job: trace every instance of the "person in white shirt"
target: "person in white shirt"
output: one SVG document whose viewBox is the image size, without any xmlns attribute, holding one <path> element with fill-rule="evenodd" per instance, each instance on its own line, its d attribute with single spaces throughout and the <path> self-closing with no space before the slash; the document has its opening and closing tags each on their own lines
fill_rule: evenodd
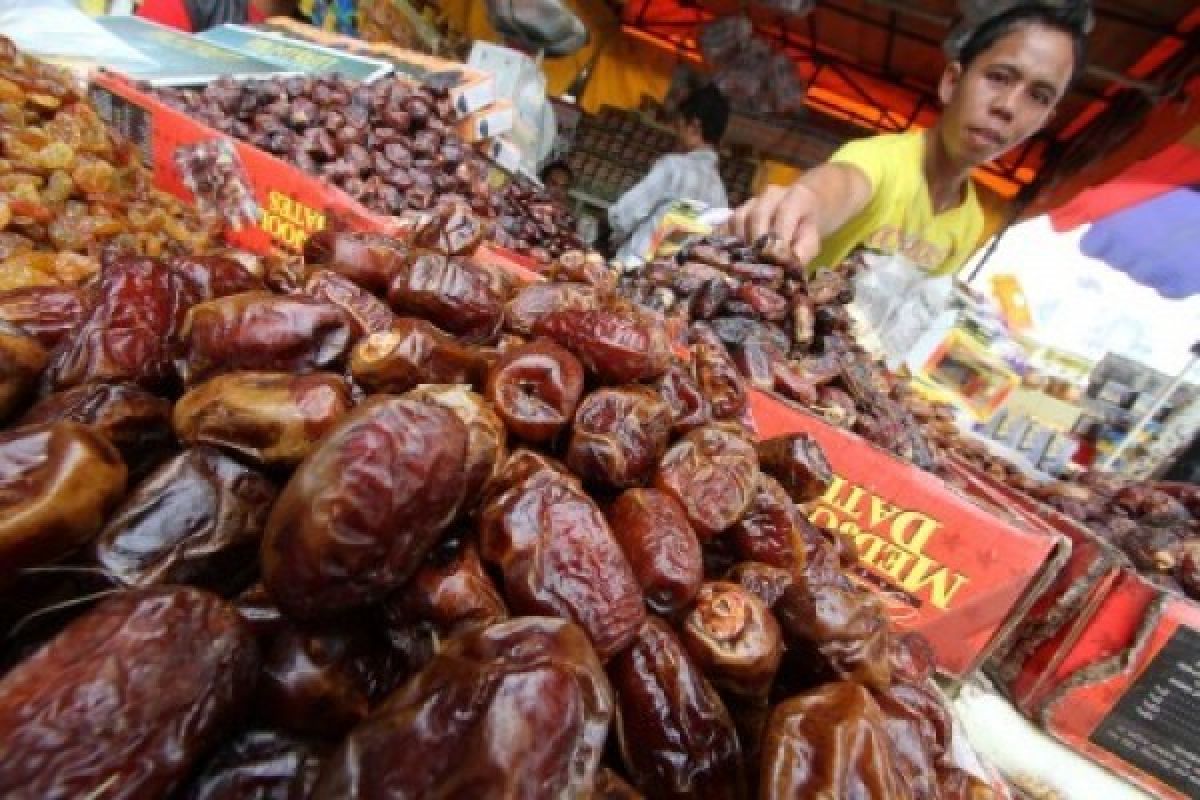
<svg viewBox="0 0 1200 800">
<path fill-rule="evenodd" d="M 676 123 L 679 151 L 660 158 L 642 180 L 618 199 L 608 212 L 608 220 L 613 232 L 613 241 L 620 244 L 616 257 L 623 263 L 641 263 L 648 259 L 651 240 L 658 223 L 675 201 L 688 200 L 713 208 L 726 208 L 728 201 L 718 170 L 718 156 L 716 149 L 727 127 L 730 112 L 729 103 L 715 86 L 706 86 L 691 93 L 680 105 Z"/>
</svg>

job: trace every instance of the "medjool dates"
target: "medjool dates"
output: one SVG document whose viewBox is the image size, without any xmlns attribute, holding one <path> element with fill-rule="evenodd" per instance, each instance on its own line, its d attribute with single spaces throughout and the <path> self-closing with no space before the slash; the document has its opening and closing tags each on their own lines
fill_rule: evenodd
<svg viewBox="0 0 1200 800">
<path fill-rule="evenodd" d="M 470 510 L 478 504 L 484 487 L 496 476 L 507 456 L 507 431 L 501 419 L 485 398 L 462 385 L 434 385 L 426 384 L 408 393 L 409 397 L 440 405 L 455 413 L 467 428 L 467 449 L 463 509 Z"/>
<path fill-rule="evenodd" d="M 651 489 L 631 489 L 621 494 L 608 509 L 607 516 L 611 528 L 627 557 L 651 610 L 666 615 L 684 608 L 691 603 L 703 580 L 703 564 L 700 544 L 682 508 L 669 494 Z"/>
<path fill-rule="evenodd" d="M 308 800 L 319 774 L 321 763 L 321 748 L 307 741 L 270 730 L 253 730 L 243 732 L 220 748 L 202 767 L 180 794 L 180 800 Z"/>
<path fill-rule="evenodd" d="M 424 384 L 468 384 L 482 389 L 488 368 L 488 362 L 477 349 L 464 347 L 456 340 L 426 321 L 400 317 L 389 331 L 370 335 L 358 343 L 351 354 L 349 368 L 354 381 L 369 392 L 401 394 Z"/>
<path fill-rule="evenodd" d="M 620 489 L 647 484 L 668 443 L 672 422 L 669 408 L 656 391 L 649 387 L 634 387 L 600 389 L 585 397 L 576 411 L 566 458 L 567 465 L 587 483 L 610 489 Z"/>
<path fill-rule="evenodd" d="M 800 527 L 806 523 L 782 486 L 770 476 L 761 475 L 751 505 L 744 516 L 730 529 L 727 536 L 738 557 L 743 560 L 757 562 L 799 573 L 805 565 L 805 551 Z"/>
<path fill-rule="evenodd" d="M 8 417 L 19 411 L 31 394 L 48 360 L 48 353 L 33 337 L 0 320 L 0 422 L 6 421 Z"/>
<path fill-rule="evenodd" d="M 583 370 L 578 360 L 570 352 L 547 340 L 537 340 L 503 353 L 491 369 L 487 382 L 486 396 L 510 430 L 518 437 L 534 443 L 550 441 L 570 423 L 579 403 L 583 388 Z"/>
<path fill-rule="evenodd" d="M 599 297 L 595 289 L 587 284 L 541 282 L 531 284 L 520 289 L 506 305 L 504 325 L 506 330 L 525 336 L 532 335 L 534 325 L 543 316 L 552 312 L 566 309 L 589 310 L 599 307 Z"/>
<path fill-rule="evenodd" d="M 338 307 L 352 323 L 357 337 L 388 331 L 396 320 L 395 314 L 379 299 L 344 276 L 328 270 L 316 270 L 310 274 L 304 289 L 306 295 Z"/>
<path fill-rule="evenodd" d="M 668 450 L 661 462 L 655 478 L 655 487 L 671 495 L 685 510 L 698 536 L 704 541 L 726 530 L 737 522 L 747 510 L 753 500 L 758 477 L 758 460 L 752 443 L 737 429 L 710 425 L 691 432 Z"/>
<path fill-rule="evenodd" d="M 689 333 L 699 386 L 709 402 L 714 418 L 721 419 L 737 417 L 746 407 L 747 398 L 745 384 L 736 366 L 721 342 L 707 326 L 694 325 Z"/>
<path fill-rule="evenodd" d="M 562 309 L 542 316 L 534 325 L 534 334 L 549 337 L 578 356 L 588 370 L 605 383 L 620 384 L 652 380 L 661 376 L 670 365 L 671 355 L 669 342 L 662 326 L 636 311 L 601 309 L 592 310 Z"/>
<path fill-rule="evenodd" d="M 788 492 L 794 502 L 805 503 L 818 499 L 828 488 L 833 479 L 833 471 L 820 445 L 809 435 L 801 433 L 776 437 L 758 443 L 756 448 L 763 471 L 775 478 Z"/>
<path fill-rule="evenodd" d="M 394 279 L 388 291 L 388 301 L 396 311 L 426 318 L 442 329 L 475 342 L 487 341 L 496 335 L 503 320 L 504 304 L 507 300 L 505 287 L 497 286 L 493 275 L 481 267 L 469 262 L 434 254 L 420 255 Z"/>
<path fill-rule="evenodd" d="M 681 640 L 694 661 L 713 685 L 734 695 L 765 700 L 780 664 L 783 648 L 779 624 L 763 602 L 753 593 L 737 584 L 726 582 L 710 582 L 702 586 L 681 628 Z"/>
<path fill-rule="evenodd" d="M 80 325 L 85 313 L 85 290 L 73 287 L 31 287 L 0 292 L 0 319 L 35 337 L 46 349 L 54 348 L 63 338 Z"/>
</svg>

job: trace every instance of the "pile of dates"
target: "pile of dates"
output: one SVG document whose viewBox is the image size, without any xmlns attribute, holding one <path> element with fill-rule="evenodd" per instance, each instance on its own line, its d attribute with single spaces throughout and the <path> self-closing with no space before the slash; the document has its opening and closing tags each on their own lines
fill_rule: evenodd
<svg viewBox="0 0 1200 800">
<path fill-rule="evenodd" d="M 892 378 L 855 343 L 846 306 L 853 298 L 854 262 L 808 275 L 804 267 L 775 263 L 759 248 L 729 237 L 712 236 L 688 244 L 673 258 L 654 261 L 620 275 L 619 293 L 640 305 L 661 313 L 687 332 L 688 342 L 697 348 L 725 350 L 746 382 L 759 390 L 774 391 L 822 415 L 831 423 L 859 433 L 876 444 L 924 469 L 933 469 L 938 461 L 915 418 L 896 397 Z"/>
<path fill-rule="evenodd" d="M 678 359 L 658 318 L 584 281 L 521 284 L 466 257 L 481 228 L 458 210 L 432 215 L 403 243 L 371 234 L 326 231 L 309 240 L 303 272 L 287 291 L 273 291 L 237 262 L 219 256 L 185 259 L 111 257 L 83 301 L 81 321 L 50 343 L 33 320 L 0 330 L 0 629 L 5 631 L 0 683 L 0 795 L 9 798 L 659 798 L 986 798 L 992 791 L 954 761 L 950 714 L 930 680 L 933 658 L 924 640 L 892 631 L 879 598 L 847 578 L 848 548 L 807 521 L 801 507 L 821 495 L 832 477 L 823 453 L 803 434 L 758 442 L 739 422 L 746 388 L 716 340 L 699 339 L 692 361 Z"/>
<path fill-rule="evenodd" d="M 95 275 L 102 250 L 112 248 L 153 256 L 202 250 L 209 246 L 215 234 L 214 221 L 185 210 L 176 199 L 152 189 L 151 179 L 131 145 L 116 140 L 90 106 L 70 74 L 19 53 L 11 41 L 0 36 L 0 291 L 31 286 L 54 287 L 75 285 Z"/>
<path fill-rule="evenodd" d="M 577 222 L 571 212 L 541 188 L 515 178 L 498 193 L 499 203 L 493 240 L 500 246 L 527 256 L 543 265 L 549 264 L 564 254 L 582 249 L 583 244 L 576 232 Z"/>
<path fill-rule="evenodd" d="M 160 99 L 210 127 L 251 144 L 335 185 L 367 208 L 384 215 L 399 215 L 408 210 L 429 210 L 441 202 L 463 201 L 479 215 L 493 217 L 498 209 L 489 187 L 487 161 L 455 132 L 456 115 L 447 89 L 416 86 L 393 76 L 367 84 L 334 74 L 246 81 L 224 78 L 199 89 L 154 89 Z"/>
</svg>

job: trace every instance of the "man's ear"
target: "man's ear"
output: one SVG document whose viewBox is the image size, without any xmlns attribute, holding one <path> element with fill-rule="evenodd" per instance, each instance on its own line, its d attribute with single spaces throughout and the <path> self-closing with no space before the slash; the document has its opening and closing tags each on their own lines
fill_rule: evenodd
<svg viewBox="0 0 1200 800">
<path fill-rule="evenodd" d="M 942 75 L 939 85 L 939 98 L 943 106 L 948 105 L 950 101 L 961 82 L 965 69 L 963 65 L 957 61 L 953 61 L 947 65 Z"/>
</svg>

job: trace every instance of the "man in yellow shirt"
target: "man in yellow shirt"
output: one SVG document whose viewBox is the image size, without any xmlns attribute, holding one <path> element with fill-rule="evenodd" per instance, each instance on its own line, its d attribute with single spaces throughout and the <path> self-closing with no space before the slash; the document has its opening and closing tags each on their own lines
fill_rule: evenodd
<svg viewBox="0 0 1200 800">
<path fill-rule="evenodd" d="M 847 144 L 825 164 L 810 171 L 788 187 L 772 187 L 739 209 L 731 223 L 732 231 L 750 242 L 772 233 L 779 256 L 816 267 L 835 266 L 860 245 L 887 255 L 901 255 L 930 277 L 957 272 L 979 245 L 984 217 L 970 177 L 971 171 L 1024 142 L 1045 125 L 1085 59 L 1085 36 L 1073 13 L 1038 3 L 1023 3 L 980 24 L 967 38 L 942 76 L 938 92 L 945 109 L 931 130 L 879 136 Z"/>
</svg>

